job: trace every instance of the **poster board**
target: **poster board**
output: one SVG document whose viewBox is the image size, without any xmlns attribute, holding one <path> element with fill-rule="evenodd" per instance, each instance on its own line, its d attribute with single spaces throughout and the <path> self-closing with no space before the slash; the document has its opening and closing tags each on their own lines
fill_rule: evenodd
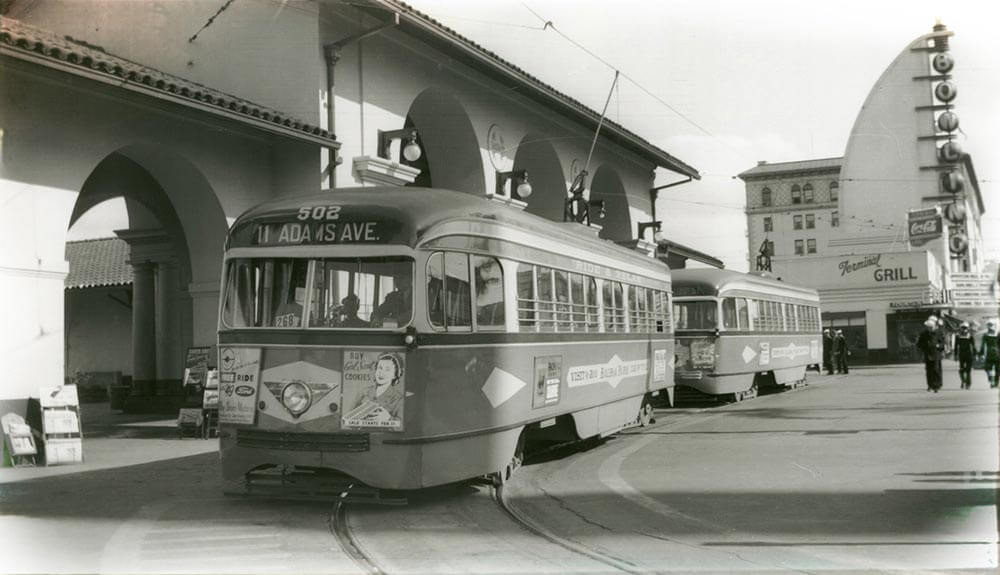
<svg viewBox="0 0 1000 575">
<path fill-rule="evenodd" d="M 78 393 L 76 385 L 66 385 L 64 386 L 46 386 L 39 389 L 39 401 L 42 412 L 42 435 L 45 448 L 45 465 L 52 465 L 82 463 L 83 457 Z"/>
<path fill-rule="evenodd" d="M 183 382 L 183 386 L 205 386 L 209 369 L 209 360 L 212 348 L 210 347 L 192 347 L 187 350 L 185 364 Z"/>
<path fill-rule="evenodd" d="M 261 348 L 224 347 L 220 350 L 219 395 L 218 407 L 219 411 L 218 422 L 225 424 L 253 424 L 256 416 L 256 403 L 259 384 L 261 364 Z"/>
</svg>

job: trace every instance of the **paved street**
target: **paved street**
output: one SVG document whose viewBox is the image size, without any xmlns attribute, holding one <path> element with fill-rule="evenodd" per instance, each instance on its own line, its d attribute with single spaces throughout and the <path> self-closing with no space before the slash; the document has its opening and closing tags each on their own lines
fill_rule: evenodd
<svg viewBox="0 0 1000 575">
<path fill-rule="evenodd" d="M 409 507 L 348 507 L 346 520 L 357 548 L 386 573 L 712 572 L 806 570 L 943 570 L 997 566 L 996 484 L 998 477 L 997 395 L 977 373 L 972 391 L 959 390 L 953 365 L 946 373 L 945 388 L 939 395 L 925 392 L 919 366 L 854 370 L 849 377 L 813 377 L 811 386 L 728 406 L 661 410 L 653 427 L 632 430 L 600 444 L 526 465 L 506 492 L 513 513 L 549 536 L 541 537 L 499 510 L 485 485 L 467 484 L 432 490 L 413 498 Z M 85 466 L 0 471 L 0 529 L 5 535 L 2 572 L 170 572 L 363 573 L 331 530 L 331 505 L 252 500 L 221 497 L 215 441 L 178 439 L 166 422 L 129 420 L 91 408 Z"/>
</svg>

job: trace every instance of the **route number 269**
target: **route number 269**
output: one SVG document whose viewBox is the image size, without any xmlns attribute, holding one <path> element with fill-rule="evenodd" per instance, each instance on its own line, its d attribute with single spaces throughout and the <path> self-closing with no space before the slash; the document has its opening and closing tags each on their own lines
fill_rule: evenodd
<svg viewBox="0 0 1000 575">
<path fill-rule="evenodd" d="M 332 221 L 339 219 L 340 206 L 331 205 L 325 206 L 301 207 L 298 212 L 297 219 L 302 220 Z"/>
</svg>

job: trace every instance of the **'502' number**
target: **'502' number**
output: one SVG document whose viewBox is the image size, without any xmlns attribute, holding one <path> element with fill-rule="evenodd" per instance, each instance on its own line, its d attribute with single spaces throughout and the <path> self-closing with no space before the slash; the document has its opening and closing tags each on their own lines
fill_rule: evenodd
<svg viewBox="0 0 1000 575">
<path fill-rule="evenodd" d="M 301 207 L 298 212 L 297 220 L 317 220 L 330 221 L 339 219 L 340 206 L 331 205 L 326 206 Z"/>
</svg>

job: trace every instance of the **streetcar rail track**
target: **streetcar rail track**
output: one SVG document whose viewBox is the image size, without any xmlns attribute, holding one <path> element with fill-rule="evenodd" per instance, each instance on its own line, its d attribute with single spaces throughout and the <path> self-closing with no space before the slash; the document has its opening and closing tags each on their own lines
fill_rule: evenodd
<svg viewBox="0 0 1000 575">
<path fill-rule="evenodd" d="M 385 571 L 367 554 L 353 534 L 347 521 L 346 508 L 346 501 L 342 499 L 334 503 L 329 521 L 329 527 L 332 534 L 346 555 L 360 568 L 368 575 L 386 575 Z"/>
<path fill-rule="evenodd" d="M 560 536 L 552 532 L 520 513 L 507 503 L 503 484 L 491 486 L 493 499 L 508 518 L 527 531 L 567 550 L 613 568 L 619 571 L 635 575 L 647 573 L 632 562 L 601 552 L 586 545 Z"/>
</svg>

